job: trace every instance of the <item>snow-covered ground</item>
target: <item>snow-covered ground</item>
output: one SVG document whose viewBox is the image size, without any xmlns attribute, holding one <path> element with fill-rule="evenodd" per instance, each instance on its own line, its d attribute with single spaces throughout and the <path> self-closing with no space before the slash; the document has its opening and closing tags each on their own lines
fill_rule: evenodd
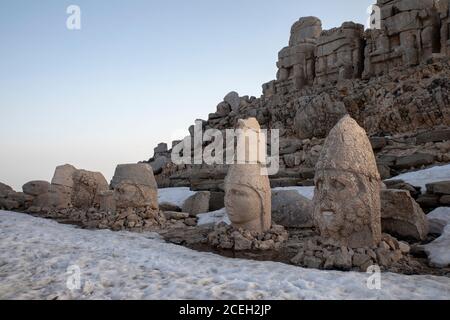
<svg viewBox="0 0 450 320">
<path fill-rule="evenodd" d="M 283 190 L 287 191 L 289 190 L 296 191 L 301 195 L 311 200 L 313 199 L 314 195 L 314 187 L 306 187 L 294 186 L 292 187 L 283 187 L 275 188 L 272 190 L 277 191 Z"/>
<path fill-rule="evenodd" d="M 213 254 L 196 252 L 179 246 L 165 243 L 155 234 L 139 234 L 126 232 L 90 231 L 18 213 L 0 211 L 0 299 L 108 299 L 450 299 L 450 279 L 443 277 L 421 276 L 406 276 L 387 273 L 381 275 L 381 290 L 370 290 L 367 286 L 368 274 L 310 270 L 272 262 L 260 262 L 225 258 Z M 77 286 L 77 271 L 80 271 L 80 290 L 68 290 L 67 283 Z"/>
<path fill-rule="evenodd" d="M 158 192 L 158 201 L 160 204 L 163 203 L 169 203 L 177 206 L 181 208 L 186 200 L 191 196 L 197 193 L 195 191 L 191 191 L 189 188 L 185 187 L 180 187 L 178 188 L 169 188 L 159 189 Z"/>
<path fill-rule="evenodd" d="M 450 165 L 446 165 L 442 166 L 437 166 L 426 169 L 413 172 L 405 173 L 388 180 L 402 180 L 414 186 L 422 187 L 422 192 L 426 192 L 426 184 L 442 181 L 446 181 L 450 180 Z"/>
<path fill-rule="evenodd" d="M 437 267 L 445 267 L 450 265 L 450 207 L 441 207 L 443 208 L 438 208 L 429 214 L 427 218 L 430 224 L 430 229 L 436 233 L 441 234 L 441 236 L 437 239 L 424 247 L 429 259 L 431 264 Z"/>
</svg>

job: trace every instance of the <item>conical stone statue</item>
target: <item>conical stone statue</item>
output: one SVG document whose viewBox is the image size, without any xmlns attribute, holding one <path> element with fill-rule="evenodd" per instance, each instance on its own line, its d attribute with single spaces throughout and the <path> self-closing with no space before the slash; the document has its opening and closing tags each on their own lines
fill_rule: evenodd
<svg viewBox="0 0 450 320">
<path fill-rule="evenodd" d="M 267 175 L 263 175 L 262 170 L 262 166 L 259 157 L 256 157 L 257 161 L 249 161 L 249 152 L 247 144 L 245 151 L 238 149 L 238 152 L 245 152 L 246 163 L 238 163 L 230 166 L 225 182 L 225 204 L 229 218 L 234 227 L 256 232 L 263 233 L 271 228 L 271 192 L 269 179 Z M 256 119 L 252 118 L 245 120 L 239 120 L 237 127 L 239 140 L 239 135 L 245 135 L 251 132 L 260 134 L 260 126 Z M 255 145 L 253 150 L 259 150 Z"/>
<path fill-rule="evenodd" d="M 354 119 L 347 115 L 342 118 L 329 134 L 316 167 L 314 206 L 314 220 L 322 236 L 327 243 L 338 246 L 344 246 L 352 248 L 376 247 L 381 240 L 381 212 L 380 197 L 381 181 L 372 147 L 364 129 L 360 127 Z"/>
</svg>

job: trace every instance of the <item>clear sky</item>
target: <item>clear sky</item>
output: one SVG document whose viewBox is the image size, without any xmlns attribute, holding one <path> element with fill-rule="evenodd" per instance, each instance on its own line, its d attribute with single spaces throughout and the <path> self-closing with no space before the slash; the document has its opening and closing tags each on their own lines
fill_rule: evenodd
<svg viewBox="0 0 450 320">
<path fill-rule="evenodd" d="M 198 118 L 206 119 L 228 92 L 234 90 L 243 95 L 260 96 L 262 84 L 275 78 L 277 54 L 280 49 L 287 45 L 291 26 L 299 17 L 313 15 L 321 18 L 325 29 L 335 27 L 346 21 L 365 23 L 367 16 L 366 9 L 375 0 L 270 0 L 70 0 L 0 0 L 0 181 L 20 190 L 24 183 L 31 180 L 50 180 L 56 165 L 70 163 L 79 168 L 102 172 L 109 181 L 118 163 L 132 163 L 149 158 L 158 142 L 170 142 L 187 135 L 187 128 Z M 71 31 L 66 28 L 66 9 L 73 3 L 81 8 L 82 30 Z"/>
</svg>

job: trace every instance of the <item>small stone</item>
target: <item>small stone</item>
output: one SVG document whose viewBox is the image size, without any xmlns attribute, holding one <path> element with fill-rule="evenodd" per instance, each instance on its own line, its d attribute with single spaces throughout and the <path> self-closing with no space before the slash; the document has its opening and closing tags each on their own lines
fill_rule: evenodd
<svg viewBox="0 0 450 320">
<path fill-rule="evenodd" d="M 379 246 L 379 248 L 386 250 L 390 250 L 390 248 L 389 244 L 384 241 L 382 241 Z"/>
<path fill-rule="evenodd" d="M 301 265 L 303 261 L 304 257 L 304 251 L 299 251 L 297 255 L 293 258 L 291 260 L 292 263 L 296 265 Z"/>
<path fill-rule="evenodd" d="M 273 250 L 275 247 L 275 242 L 273 240 L 270 240 L 266 241 L 262 241 L 257 244 L 257 249 L 265 251 L 268 250 Z"/>
<path fill-rule="evenodd" d="M 167 220 L 180 220 L 189 218 L 189 213 L 180 212 L 166 211 L 163 213 Z"/>
<path fill-rule="evenodd" d="M 410 245 L 405 242 L 400 241 L 399 244 L 399 250 L 404 254 L 409 254 L 411 250 Z"/>
<path fill-rule="evenodd" d="M 196 226 L 197 224 L 197 219 L 193 218 L 188 218 L 190 219 L 187 219 L 183 222 L 188 226 Z"/>
<path fill-rule="evenodd" d="M 234 243 L 235 241 L 234 249 L 238 251 L 249 250 L 252 248 L 252 241 L 246 238 L 241 234 L 237 232 L 235 232 L 234 234 L 233 232 Z"/>
</svg>

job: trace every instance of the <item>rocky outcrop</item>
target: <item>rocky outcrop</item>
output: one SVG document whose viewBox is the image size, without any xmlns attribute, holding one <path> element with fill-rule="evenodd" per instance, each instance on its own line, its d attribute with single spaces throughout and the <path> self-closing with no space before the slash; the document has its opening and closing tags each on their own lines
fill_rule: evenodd
<svg viewBox="0 0 450 320">
<path fill-rule="evenodd" d="M 317 17 L 303 17 L 292 26 L 291 35 L 289 42 L 289 46 L 282 49 L 279 53 L 277 80 L 273 85 L 272 91 L 285 92 L 297 89 L 301 89 L 305 86 L 313 84 L 315 76 L 315 58 L 316 42 L 319 37 L 322 30 L 322 23 Z"/>
<path fill-rule="evenodd" d="M 317 42 L 316 55 L 316 76 L 315 83 L 322 84 L 329 82 L 335 82 L 360 78 L 363 70 L 364 60 L 364 26 L 350 22 L 345 22 L 341 27 L 322 32 Z"/>
<path fill-rule="evenodd" d="M 326 138 L 329 132 L 343 116 L 347 114 L 347 110 L 343 102 L 333 101 L 331 97 L 326 93 L 315 96 L 308 96 L 302 97 L 295 102 L 298 104 L 297 111 L 295 118 L 295 128 L 298 138 L 302 139 L 321 138 Z"/>
<path fill-rule="evenodd" d="M 206 121 L 205 129 L 213 128 L 223 131 L 234 127 L 239 119 L 255 116 L 263 129 L 280 129 L 280 169 L 277 175 L 270 177 L 272 187 L 301 185 L 311 182 L 311 176 L 326 135 L 344 113 L 351 115 L 373 140 L 377 140 L 374 148 L 380 172 L 385 179 L 410 170 L 435 165 L 450 163 L 450 142 L 446 133 L 450 124 L 450 104 L 449 100 L 450 76 L 450 66 L 447 60 L 437 60 L 432 63 L 406 69 L 368 81 L 352 80 L 335 86 L 311 87 L 284 95 L 275 94 L 271 97 L 263 97 L 240 109 L 238 114 L 230 113 L 217 119 Z M 190 186 L 195 190 L 210 191 L 223 191 L 223 180 L 229 167 L 223 165 L 179 165 L 169 164 L 155 178 L 161 187 L 171 187 Z"/>
<path fill-rule="evenodd" d="M 397 67 L 408 66 L 414 66 L 425 62 L 437 53 L 446 52 L 445 50 L 441 50 L 441 45 L 440 18 L 437 6 L 438 1 L 432 0 L 421 1 L 399 0 L 378 0 L 376 4 L 380 7 L 381 17 L 381 30 L 369 30 L 366 35 L 367 43 L 365 53 L 365 64 L 364 77 L 371 77 L 388 72 Z"/>
</svg>

